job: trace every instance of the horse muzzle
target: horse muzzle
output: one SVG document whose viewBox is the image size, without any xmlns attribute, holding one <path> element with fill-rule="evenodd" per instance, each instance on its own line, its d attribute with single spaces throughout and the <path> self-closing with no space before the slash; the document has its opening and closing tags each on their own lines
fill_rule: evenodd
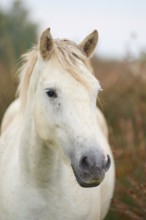
<svg viewBox="0 0 146 220">
<path fill-rule="evenodd" d="M 81 157 L 78 163 L 77 162 L 76 160 L 72 160 L 72 168 L 77 181 L 80 186 L 85 187 L 95 187 L 97 186 L 103 181 L 105 174 L 109 169 L 111 164 L 111 160 L 109 155 L 106 156 L 106 159 L 104 155 L 98 152 L 88 152 Z"/>
</svg>

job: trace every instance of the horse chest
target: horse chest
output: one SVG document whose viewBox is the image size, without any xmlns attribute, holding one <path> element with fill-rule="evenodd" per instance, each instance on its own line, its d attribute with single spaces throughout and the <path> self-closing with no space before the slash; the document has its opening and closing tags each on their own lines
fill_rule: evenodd
<svg viewBox="0 0 146 220">
<path fill-rule="evenodd" d="M 45 192 L 41 192 L 46 196 L 42 198 L 42 197 L 30 194 L 26 197 L 27 202 L 22 203 L 22 206 L 18 210 L 20 211 L 22 207 L 22 213 L 25 213 L 25 217 L 19 218 L 17 219 L 20 220 L 24 220 L 28 219 L 35 220 L 99 220 L 99 214 L 100 214 L 98 201 L 97 198 L 97 191 L 95 196 L 92 194 L 80 192 L 78 190 L 74 195 L 74 191 L 59 191 L 59 189 L 55 189 L 54 187 L 54 192 L 52 191 L 47 193 Z M 24 202 L 24 199 L 24 195 L 23 200 Z M 95 199 L 96 196 L 96 201 Z"/>
</svg>

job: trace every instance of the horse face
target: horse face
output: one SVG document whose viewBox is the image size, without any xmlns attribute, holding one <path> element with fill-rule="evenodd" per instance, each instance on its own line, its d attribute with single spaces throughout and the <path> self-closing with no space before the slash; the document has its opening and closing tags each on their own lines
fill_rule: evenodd
<svg viewBox="0 0 146 220">
<path fill-rule="evenodd" d="M 75 79 L 71 74 L 61 68 L 56 67 L 52 61 L 49 61 L 45 66 L 37 90 L 35 100 L 36 98 L 35 107 L 35 120 L 38 133 L 48 146 L 62 151 L 72 166 L 74 173 L 79 184 L 84 187 L 89 187 L 98 185 L 103 180 L 104 176 L 110 165 L 110 160 L 109 156 L 105 154 L 98 142 L 98 136 L 96 116 L 96 99 L 100 86 L 98 82 L 84 66 L 80 63 L 80 72 L 84 71 L 84 75 L 87 76 L 89 87 Z"/>
</svg>

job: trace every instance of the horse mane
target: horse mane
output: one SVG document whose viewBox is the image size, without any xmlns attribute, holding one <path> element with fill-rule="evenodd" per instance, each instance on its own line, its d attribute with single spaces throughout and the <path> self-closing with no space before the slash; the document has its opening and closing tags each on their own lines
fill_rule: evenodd
<svg viewBox="0 0 146 220">
<path fill-rule="evenodd" d="M 83 82 L 85 84 L 84 78 L 83 78 L 82 74 L 79 74 L 79 61 L 81 61 L 90 71 L 93 75 L 93 70 L 89 60 L 86 56 L 87 55 L 83 54 L 78 45 L 71 41 L 65 39 L 61 40 L 60 39 L 56 39 L 55 41 L 54 39 L 54 49 L 52 55 L 50 59 L 54 59 L 57 64 L 63 68 L 79 81 Z M 33 47 L 31 50 L 22 56 L 22 63 L 23 63 L 19 71 L 20 71 L 20 75 L 19 84 L 17 92 L 19 99 L 20 97 L 21 105 L 21 109 L 24 109 L 26 104 L 27 93 L 31 76 L 35 65 L 37 61 L 39 53 L 39 51 L 37 47 Z"/>
</svg>

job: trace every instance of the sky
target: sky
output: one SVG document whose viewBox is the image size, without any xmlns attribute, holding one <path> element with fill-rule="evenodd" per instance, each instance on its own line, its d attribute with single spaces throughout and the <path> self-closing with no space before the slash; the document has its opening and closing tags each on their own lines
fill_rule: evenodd
<svg viewBox="0 0 146 220">
<path fill-rule="evenodd" d="M 141 52 L 146 51 L 146 0 L 75 0 L 71 1 L 67 0 L 63 0 L 59 1 L 55 0 L 25 0 L 24 3 L 27 7 L 29 9 L 32 20 L 39 24 L 39 31 L 38 36 L 45 28 L 50 27 L 52 34 L 54 38 L 66 38 L 71 39 L 79 43 L 83 40 L 83 38 L 95 29 L 97 29 L 99 33 L 99 39 L 98 46 L 95 52 L 100 55 L 105 57 L 122 58 L 126 56 L 130 52 L 134 57 L 138 56 Z M 0 8 L 8 8 L 13 1 L 14 0 L 0 0 Z"/>
</svg>

